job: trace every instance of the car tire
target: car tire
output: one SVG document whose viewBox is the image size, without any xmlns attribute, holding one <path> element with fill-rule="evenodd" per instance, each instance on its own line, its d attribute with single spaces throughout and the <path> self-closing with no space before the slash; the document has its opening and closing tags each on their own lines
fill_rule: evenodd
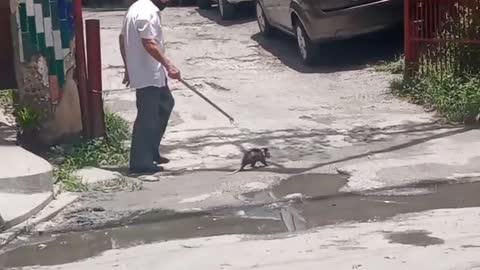
<svg viewBox="0 0 480 270">
<path fill-rule="evenodd" d="M 261 1 L 257 0 L 256 3 L 256 16 L 259 29 L 261 33 L 267 36 L 273 35 L 274 29 L 272 26 L 269 22 L 265 14 L 263 7 L 260 2 Z"/>
<path fill-rule="evenodd" d="M 295 31 L 297 42 L 297 44 L 301 58 L 303 63 L 308 65 L 313 64 L 316 62 L 318 53 L 318 45 L 313 42 L 312 42 L 305 29 L 305 28 L 302 23 L 298 20 L 297 21 L 294 25 L 295 27 Z"/>
<path fill-rule="evenodd" d="M 235 12 L 235 5 L 231 3 L 228 2 L 228 0 L 219 0 L 219 8 L 221 16 L 223 20 L 231 20 L 234 18 Z"/>
<path fill-rule="evenodd" d="M 183 7 L 193 5 L 195 4 L 195 1 L 187 0 L 178 0 L 178 6 Z"/>
<path fill-rule="evenodd" d="M 212 3 L 211 2 L 210 0 L 197 0 L 197 7 L 198 5 L 199 9 L 204 10 L 211 8 Z"/>
</svg>

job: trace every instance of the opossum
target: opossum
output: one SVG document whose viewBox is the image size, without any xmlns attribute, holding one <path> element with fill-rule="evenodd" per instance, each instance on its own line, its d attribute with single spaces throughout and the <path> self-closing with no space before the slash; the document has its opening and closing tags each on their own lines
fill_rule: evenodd
<svg viewBox="0 0 480 270">
<path fill-rule="evenodd" d="M 246 166 L 249 165 L 253 168 L 257 167 L 256 166 L 256 163 L 259 162 L 263 164 L 264 166 L 268 166 L 266 159 L 271 157 L 270 153 L 268 148 L 264 148 L 260 149 L 258 148 L 254 148 L 244 153 L 241 164 L 241 167 L 235 171 L 230 174 L 233 174 L 242 171 L 243 171 Z"/>
</svg>

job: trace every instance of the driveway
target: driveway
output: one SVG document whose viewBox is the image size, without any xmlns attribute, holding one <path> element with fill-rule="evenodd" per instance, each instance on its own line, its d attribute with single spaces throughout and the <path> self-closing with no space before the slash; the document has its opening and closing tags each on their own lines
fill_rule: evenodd
<svg viewBox="0 0 480 270">
<path fill-rule="evenodd" d="M 247 7 L 239 20 L 222 23 L 216 10 L 200 11 L 192 7 L 166 9 L 163 14 L 167 53 L 181 70 L 184 78 L 234 117 L 237 125 L 231 125 L 227 119 L 178 82 L 170 82 L 176 101 L 176 106 L 160 152 L 173 160 L 157 183 L 145 183 L 145 189 L 139 192 L 86 195 L 74 209 L 92 209 L 99 207 L 105 210 L 101 213 L 84 212 L 91 226 L 101 226 L 110 220 L 117 221 L 136 212 L 160 209 L 181 212 L 200 211 L 213 208 L 241 206 L 249 203 L 242 197 L 245 193 L 269 188 L 285 179 L 294 179 L 299 175 L 316 175 L 317 193 L 330 176 L 343 174 L 347 182 L 331 192 L 357 192 L 372 189 L 381 189 L 431 181 L 475 180 L 480 175 L 478 131 L 439 124 L 433 113 L 426 113 L 422 108 L 395 97 L 388 92 L 389 82 L 395 77 L 390 74 L 376 72 L 369 66 L 381 60 L 393 58 L 403 44 L 395 31 L 354 40 L 328 44 L 323 47 L 326 57 L 315 67 L 303 67 L 296 53 L 294 40 L 280 35 L 267 40 L 259 35 L 252 11 Z M 125 88 L 121 83 L 123 69 L 117 42 L 122 20 L 123 12 L 86 12 L 85 18 L 100 18 L 102 28 L 102 47 L 106 106 L 132 123 L 136 114 L 134 91 Z M 254 146 L 269 147 L 272 154 L 271 166 L 235 174 L 228 174 L 238 168 L 243 149 Z M 307 188 L 300 182 L 288 191 L 292 194 L 300 193 Z M 84 217 L 78 210 L 72 223 Z M 278 200 L 283 198 L 269 198 L 261 202 Z"/>
</svg>

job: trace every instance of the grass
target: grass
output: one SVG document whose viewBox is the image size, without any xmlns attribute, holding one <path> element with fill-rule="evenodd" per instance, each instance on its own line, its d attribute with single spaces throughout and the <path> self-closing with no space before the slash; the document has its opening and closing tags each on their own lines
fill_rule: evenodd
<svg viewBox="0 0 480 270">
<path fill-rule="evenodd" d="M 378 64 L 373 66 L 373 69 L 378 72 L 387 72 L 393 74 L 402 74 L 404 70 L 404 56 L 402 55 L 397 57 L 392 61 L 382 61 Z"/>
<path fill-rule="evenodd" d="M 107 136 L 103 138 L 94 139 L 83 143 L 72 145 L 56 147 L 52 150 L 54 156 L 62 158 L 60 164 L 55 167 L 54 174 L 55 183 L 60 184 L 63 189 L 69 191 L 86 191 L 90 189 L 87 185 L 83 184 L 81 180 L 73 174 L 75 171 L 86 166 L 122 166 L 128 164 L 128 149 L 125 143 L 129 138 L 129 127 L 126 121 L 116 114 L 112 113 L 106 113 L 105 118 Z M 118 179 L 117 185 L 125 185 L 125 180 Z M 107 187 L 110 189 L 114 187 Z"/>
<path fill-rule="evenodd" d="M 390 87 L 392 92 L 402 97 L 408 98 L 412 102 L 432 110 L 436 110 L 444 116 L 448 120 L 454 122 L 461 122 L 470 124 L 478 121 L 478 117 L 480 113 L 480 74 L 471 75 L 457 76 L 452 73 L 441 76 L 433 74 L 419 77 L 412 80 L 401 79 L 392 81 Z"/>
<path fill-rule="evenodd" d="M 107 112 L 105 116 L 106 133 L 106 137 L 83 142 L 78 144 L 58 146 L 51 149 L 51 152 L 46 154 L 51 162 L 55 164 L 54 169 L 54 180 L 56 184 L 60 185 L 61 189 L 66 191 L 79 192 L 89 191 L 93 188 L 84 183 L 80 178 L 75 175 L 75 171 L 86 166 L 122 166 L 128 164 L 128 156 L 129 150 L 125 143 L 130 138 L 130 133 L 128 124 L 125 120 L 115 113 Z M 104 184 L 104 186 L 94 188 L 93 190 L 106 192 L 121 189 L 129 189 L 134 190 L 142 188 L 134 183 L 129 182 L 124 176 Z M 6 114 L 13 114 L 14 110 L 14 90 L 0 90 L 0 109 L 4 110 Z M 35 126 L 38 121 L 30 111 L 23 109 L 16 114 L 17 123 L 21 122 L 26 127 Z"/>
<path fill-rule="evenodd" d="M 470 3 L 460 3 L 452 6 L 452 12 L 445 13 L 439 26 L 433 33 L 437 38 L 446 40 L 447 42 L 425 46 L 418 51 L 418 65 L 420 71 L 415 78 L 394 80 L 391 85 L 392 92 L 415 103 L 436 111 L 443 115 L 447 120 L 454 122 L 462 122 L 466 124 L 478 124 L 480 113 L 480 46 L 473 44 L 467 44 L 460 42 L 468 37 L 472 39 L 480 37 L 480 11 L 479 7 L 480 0 L 475 0 Z M 390 65 L 387 69 L 396 70 L 395 65 Z M 432 67 L 442 67 L 440 70 Z M 421 72 L 426 69 L 430 72 Z"/>
<path fill-rule="evenodd" d="M 8 89 L 4 89 L 6 90 L 0 90 L 0 109 L 4 111 L 7 114 L 13 114 L 14 94 L 14 90 Z"/>
</svg>

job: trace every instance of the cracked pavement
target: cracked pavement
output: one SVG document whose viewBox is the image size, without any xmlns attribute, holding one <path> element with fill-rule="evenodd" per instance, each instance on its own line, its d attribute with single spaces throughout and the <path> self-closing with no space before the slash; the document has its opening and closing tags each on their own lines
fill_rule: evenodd
<svg viewBox="0 0 480 270">
<path fill-rule="evenodd" d="M 178 82 L 170 82 L 177 103 L 160 152 L 172 160 L 166 167 L 169 172 L 160 175 L 160 182 L 144 184 L 144 191 L 107 194 L 87 194 L 66 212 L 86 208 L 102 207 L 105 211 L 93 214 L 87 211 L 77 219 L 90 219 L 89 224 L 97 226 L 129 216 L 140 211 L 163 209 L 184 212 L 246 204 L 238 197 L 243 193 L 267 188 L 293 175 L 311 173 L 340 173 L 348 175 L 349 181 L 342 191 L 357 191 L 403 185 L 429 180 L 468 181 L 475 180 L 480 174 L 480 169 L 477 165 L 480 157 L 479 131 L 460 127 L 443 125 L 435 115 L 390 94 L 387 89 L 394 75 L 376 72 L 369 66 L 381 60 L 394 57 L 402 47 L 397 32 L 384 33 L 354 40 L 325 45 L 323 63 L 311 68 L 302 65 L 296 53 L 294 40 L 280 34 L 267 40 L 259 34 L 251 10 L 245 11 L 244 18 L 227 24 L 222 23 L 216 10 L 202 11 L 189 7 L 165 9 L 163 16 L 168 55 L 180 69 L 184 78 L 235 118 L 237 125 L 231 125 L 226 118 Z M 86 13 L 85 18 L 97 18 L 101 20 L 103 79 L 106 106 L 132 123 L 136 116 L 135 93 L 121 84 L 123 70 L 117 42 L 123 11 Z M 238 168 L 242 149 L 253 146 L 269 147 L 272 154 L 271 167 L 231 175 L 227 174 Z M 76 222 L 61 216 L 43 228 L 58 229 L 80 227 Z"/>
</svg>

